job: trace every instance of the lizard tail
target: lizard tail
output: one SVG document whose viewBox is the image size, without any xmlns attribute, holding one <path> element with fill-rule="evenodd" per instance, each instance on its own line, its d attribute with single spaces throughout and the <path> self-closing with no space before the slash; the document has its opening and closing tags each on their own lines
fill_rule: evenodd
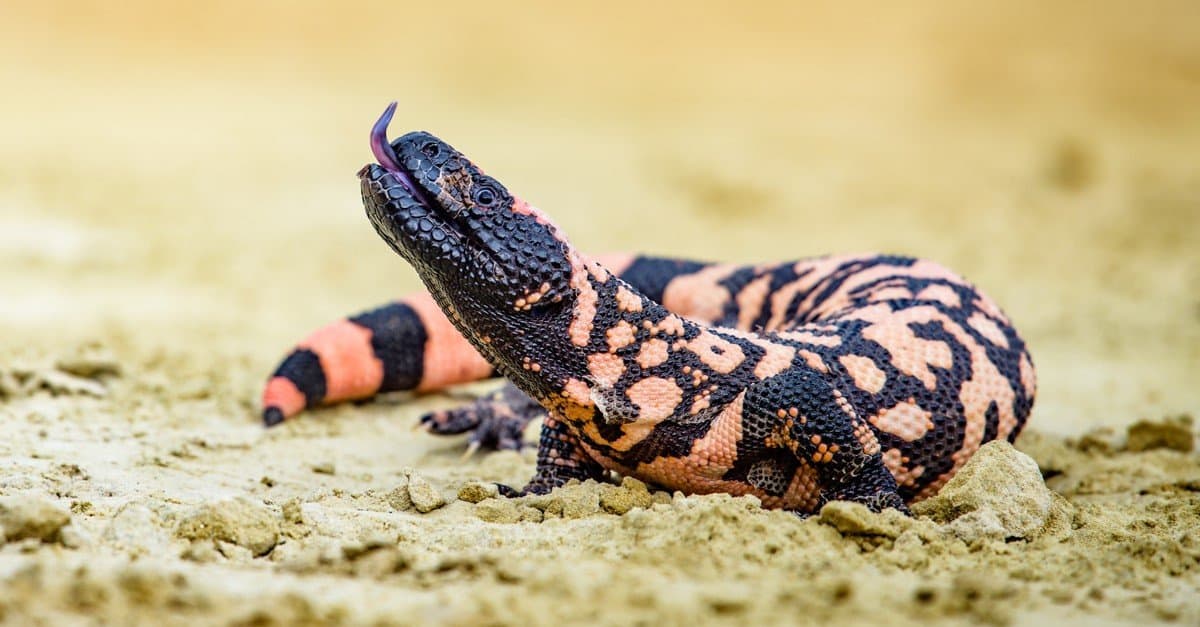
<svg viewBox="0 0 1200 627">
<path fill-rule="evenodd" d="M 417 293 L 403 299 L 327 325 L 311 333 L 279 365 L 267 383 L 262 396 L 262 420 L 267 427 L 273 426 L 314 406 L 370 397 L 383 392 L 410 390 L 426 391 L 492 376 L 492 368 L 456 330 L 427 293 Z"/>
<path fill-rule="evenodd" d="M 410 390 L 431 391 L 450 385 L 489 378 L 495 374 L 491 367 L 453 326 L 428 293 L 418 292 L 392 303 L 332 323 L 313 332 L 293 349 L 275 370 L 262 394 L 262 419 L 266 426 L 274 426 L 308 408 L 351 400 L 365 399 L 384 392 Z M 698 262 L 623 254 L 605 254 L 593 258 L 656 300 L 661 299 L 667 284 L 677 277 L 695 272 L 708 265 Z M 691 315 L 696 312 L 679 310 L 680 315 Z"/>
</svg>

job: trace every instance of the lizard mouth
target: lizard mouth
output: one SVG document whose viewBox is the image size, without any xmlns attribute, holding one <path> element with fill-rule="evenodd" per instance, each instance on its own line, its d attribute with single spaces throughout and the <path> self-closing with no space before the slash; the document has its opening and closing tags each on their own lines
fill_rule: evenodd
<svg viewBox="0 0 1200 627">
<path fill-rule="evenodd" d="M 397 102 L 393 101 L 388 106 L 380 117 L 372 127 L 370 137 L 370 145 L 377 162 L 386 170 L 391 173 L 400 184 L 408 193 L 427 209 L 432 209 L 436 206 L 430 197 L 428 191 L 418 184 L 411 173 L 401 165 L 401 161 L 387 137 L 387 128 L 391 121 L 397 106 Z"/>
<path fill-rule="evenodd" d="M 398 104 L 392 101 L 372 127 L 370 135 L 371 150 L 384 173 L 370 174 L 371 165 L 358 172 L 364 183 L 374 180 L 376 187 L 370 193 L 376 200 L 368 205 L 368 214 L 377 231 L 388 240 L 398 245 L 403 241 L 413 245 L 420 240 L 445 255 L 452 248 L 462 255 L 472 257 L 497 276 L 504 274 L 492 257 L 492 250 L 459 212 L 448 209 L 439 200 L 439 195 L 420 183 L 422 176 L 401 164 L 405 162 L 387 137 L 387 129 Z M 385 209 L 394 201 L 396 192 L 405 194 L 421 207 L 401 211 Z M 393 183 L 383 181 L 390 173 Z M 393 185 L 392 192 L 386 191 L 389 184 Z M 395 190 L 396 183 L 403 191 Z"/>
</svg>

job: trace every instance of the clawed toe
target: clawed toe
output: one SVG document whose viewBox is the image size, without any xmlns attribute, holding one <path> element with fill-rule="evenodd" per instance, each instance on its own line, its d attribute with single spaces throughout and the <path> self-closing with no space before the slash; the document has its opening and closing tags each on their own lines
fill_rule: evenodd
<svg viewBox="0 0 1200 627">
<path fill-rule="evenodd" d="M 528 423 L 545 415 L 545 410 L 526 395 L 510 384 L 497 391 L 480 398 L 466 406 L 427 413 L 420 417 L 416 428 L 422 428 L 435 435 L 453 435 L 469 432 L 466 451 L 463 458 L 468 458 L 481 448 L 495 450 L 520 450 L 524 447 L 523 432 Z"/>
</svg>

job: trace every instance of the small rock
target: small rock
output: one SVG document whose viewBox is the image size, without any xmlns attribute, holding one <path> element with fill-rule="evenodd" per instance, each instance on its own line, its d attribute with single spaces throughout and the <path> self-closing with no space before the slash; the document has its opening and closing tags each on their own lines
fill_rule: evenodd
<svg viewBox="0 0 1200 627">
<path fill-rule="evenodd" d="M 314 473 L 321 474 L 332 475 L 336 474 L 336 469 L 334 464 L 329 461 L 325 461 L 313 465 L 311 468 Z"/>
<path fill-rule="evenodd" d="M 67 525 L 60 530 L 60 542 L 64 547 L 72 549 L 78 549 L 85 548 L 91 545 L 91 539 L 88 534 L 84 532 L 75 525 Z"/>
<path fill-rule="evenodd" d="M 428 513 L 445 505 L 446 501 L 440 493 L 422 476 L 414 472 L 409 474 L 408 489 L 408 494 L 413 506 L 421 513 Z"/>
<path fill-rule="evenodd" d="M 954 520 L 948 525 L 948 529 L 957 537 L 969 545 L 972 545 L 986 539 L 1004 540 L 1009 534 L 996 512 L 989 510 L 977 510 L 965 514 Z"/>
<path fill-rule="evenodd" d="M 834 527 L 844 536 L 873 536 L 894 539 L 914 526 L 917 522 L 895 509 L 887 509 L 878 513 L 873 512 L 861 503 L 842 501 L 833 501 L 824 505 L 820 511 L 818 520 L 822 523 Z"/>
<path fill-rule="evenodd" d="M 301 525 L 305 523 L 300 499 L 295 497 L 283 503 L 282 508 L 282 513 L 284 521 L 296 525 Z"/>
<path fill-rule="evenodd" d="M 1133 452 L 1140 452 L 1160 448 L 1164 448 L 1184 452 L 1191 452 L 1194 448 L 1193 418 L 1187 414 L 1158 421 L 1139 421 L 1129 426 L 1127 432 L 1126 450 Z"/>
<path fill-rule="evenodd" d="M 540 510 L 531 506 L 525 505 L 520 508 L 521 514 L 520 522 L 542 523 L 544 519 L 544 513 Z"/>
<path fill-rule="evenodd" d="M 218 561 L 222 556 L 212 540 L 201 540 L 190 543 L 180 554 L 180 558 L 200 563 L 210 563 Z"/>
<path fill-rule="evenodd" d="M 47 369 L 37 373 L 35 387 L 46 389 L 55 395 L 88 395 L 96 397 L 103 397 L 107 395 L 107 389 L 101 384 L 93 380 L 73 375 L 55 369 Z"/>
<path fill-rule="evenodd" d="M 254 556 L 264 555 L 277 543 L 279 534 L 279 522 L 271 510 L 261 503 L 240 497 L 203 504 L 183 519 L 176 528 L 176 536 L 191 540 L 208 539 L 229 542 L 249 549 Z"/>
<path fill-rule="evenodd" d="M 1092 429 L 1085 433 L 1076 441 L 1067 440 L 1078 450 L 1085 453 L 1109 454 L 1120 450 L 1122 445 L 1121 438 L 1115 429 L 1105 426 Z"/>
<path fill-rule="evenodd" d="M 385 499 L 394 511 L 406 511 L 413 508 L 413 504 L 409 492 L 409 483 L 406 479 L 387 493 Z"/>
<path fill-rule="evenodd" d="M 582 483 L 572 480 L 565 485 L 546 495 L 537 498 L 531 501 L 532 505 L 543 511 L 545 517 L 559 517 L 567 519 L 582 518 L 600 513 L 600 503 L 599 484 L 592 479 Z"/>
<path fill-rule="evenodd" d="M 949 524 L 949 529 L 965 541 L 972 541 L 984 538 L 1011 539 L 1033 539 L 1043 534 L 1054 521 L 1071 518 L 1067 512 L 1070 505 L 1047 488 L 1037 465 L 1032 458 L 1018 451 L 1008 441 L 992 441 L 981 447 L 963 468 L 935 496 L 912 505 L 914 514 L 928 516 L 938 523 Z"/>
<path fill-rule="evenodd" d="M 635 508 L 648 508 L 655 502 L 645 483 L 632 477 L 623 477 L 620 487 L 605 484 L 600 486 L 599 505 L 605 511 L 613 514 L 622 515 Z"/>
<path fill-rule="evenodd" d="M 7 398 L 21 396 L 24 392 L 24 388 L 13 373 L 7 370 L 0 370 L 0 398 Z"/>
<path fill-rule="evenodd" d="M 56 361 L 55 366 L 58 370 L 77 376 L 92 379 L 104 376 L 119 376 L 121 372 L 121 366 L 113 354 L 99 344 L 81 346 L 74 354 L 61 357 Z"/>
<path fill-rule="evenodd" d="M 459 490 L 458 495 L 459 500 L 477 504 L 487 499 L 497 498 L 498 494 L 498 488 L 496 484 L 476 481 L 465 483 Z"/>
<path fill-rule="evenodd" d="M 521 521 L 523 513 L 522 509 L 515 501 L 508 499 L 489 499 L 478 504 L 474 509 L 476 517 L 486 522 L 511 524 Z"/>
<path fill-rule="evenodd" d="M 34 538 L 43 542 L 54 542 L 60 540 L 60 532 L 70 521 L 70 514 L 53 502 L 41 498 L 29 496 L 0 496 L 0 527 L 3 531 L 3 539 L 8 542 Z"/>
<path fill-rule="evenodd" d="M 247 562 L 253 559 L 254 555 L 247 548 L 228 542 L 217 540 L 215 543 L 215 547 L 218 552 L 227 559 L 234 562 Z"/>
</svg>

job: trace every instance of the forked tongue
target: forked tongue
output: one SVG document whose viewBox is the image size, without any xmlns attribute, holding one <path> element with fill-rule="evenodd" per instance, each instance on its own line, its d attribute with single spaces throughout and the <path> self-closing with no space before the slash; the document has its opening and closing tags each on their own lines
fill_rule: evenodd
<svg viewBox="0 0 1200 627">
<path fill-rule="evenodd" d="M 407 188 L 409 192 L 419 197 L 423 197 L 412 178 L 399 164 L 399 159 L 387 138 L 387 129 L 397 106 L 397 102 L 392 101 L 372 128 L 370 139 L 371 149 L 379 164 L 390 172 Z"/>
</svg>

